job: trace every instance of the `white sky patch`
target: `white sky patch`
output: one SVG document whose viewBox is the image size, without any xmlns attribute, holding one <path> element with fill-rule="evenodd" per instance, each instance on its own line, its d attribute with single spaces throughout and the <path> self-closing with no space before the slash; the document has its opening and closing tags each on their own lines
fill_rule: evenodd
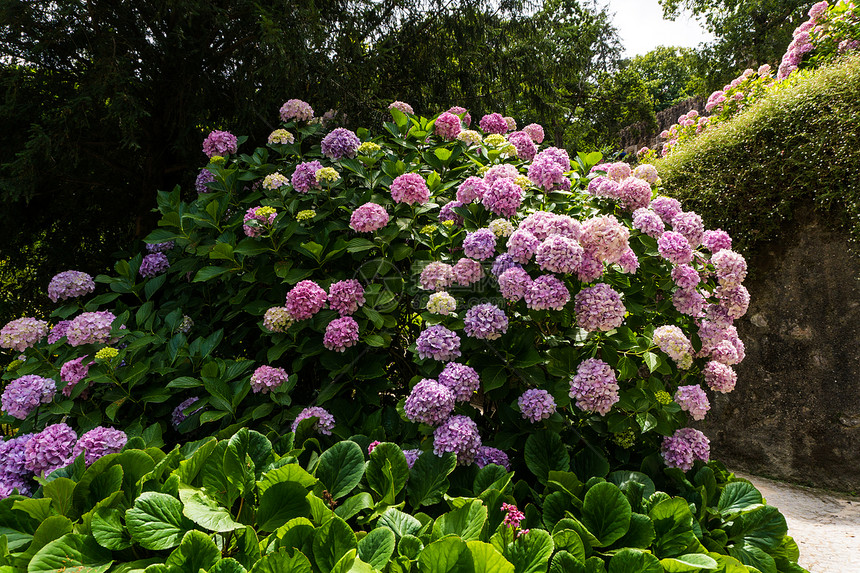
<svg viewBox="0 0 860 573">
<path fill-rule="evenodd" d="M 703 29 L 696 20 L 687 13 L 683 13 L 674 21 L 663 20 L 662 9 L 657 0 L 603 0 L 609 6 L 609 12 L 614 14 L 613 20 L 624 48 L 623 57 L 630 57 L 644 54 L 659 46 L 697 47 L 701 43 L 711 41 L 715 38 Z"/>
</svg>

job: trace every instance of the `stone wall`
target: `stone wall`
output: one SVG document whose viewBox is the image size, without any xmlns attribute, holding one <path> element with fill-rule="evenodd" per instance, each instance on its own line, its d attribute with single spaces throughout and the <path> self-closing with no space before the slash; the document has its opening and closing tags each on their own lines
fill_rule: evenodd
<svg viewBox="0 0 860 573">
<path fill-rule="evenodd" d="M 711 410 L 700 427 L 712 440 L 712 456 L 726 463 L 731 468 L 812 486 L 847 491 L 860 491 L 860 281 L 860 259 L 850 254 L 847 235 L 833 230 L 809 208 L 795 211 L 808 218 L 785 230 L 783 241 L 761 246 L 748 262 L 754 273 L 745 283 L 752 296 L 748 314 L 736 324 L 746 347 L 746 359 L 737 367 L 738 383 L 734 392 L 714 397 Z"/>
<path fill-rule="evenodd" d="M 656 114 L 656 122 L 657 128 L 656 132 L 651 131 L 651 126 L 645 122 L 637 122 L 622 129 L 619 135 L 622 148 L 628 153 L 635 154 L 638 149 L 646 146 L 659 152 L 662 147 L 663 140 L 659 138 L 659 133 L 677 123 L 678 117 L 694 109 L 704 115 L 704 106 L 706 102 L 704 98 L 696 96 L 678 103 Z"/>
</svg>

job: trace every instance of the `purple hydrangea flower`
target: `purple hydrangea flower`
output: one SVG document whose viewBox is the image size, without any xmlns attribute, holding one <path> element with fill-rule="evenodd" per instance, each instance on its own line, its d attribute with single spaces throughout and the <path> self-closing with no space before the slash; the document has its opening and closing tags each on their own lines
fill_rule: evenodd
<svg viewBox="0 0 860 573">
<path fill-rule="evenodd" d="M 91 293 L 95 290 L 95 285 L 91 276 L 85 272 L 70 270 L 59 273 L 51 279 L 48 288 L 48 296 L 54 302 L 71 298 L 76 298 Z"/>
<path fill-rule="evenodd" d="M 575 297 L 575 309 L 578 326 L 588 331 L 608 331 L 619 327 L 623 323 L 626 309 L 621 300 L 621 295 L 605 283 L 599 283 L 593 286 L 581 290 Z"/>
<path fill-rule="evenodd" d="M 155 243 L 150 243 L 145 245 L 146 250 L 150 253 L 163 252 L 167 252 L 171 250 L 175 247 L 175 241 L 172 240 L 170 241 Z"/>
<path fill-rule="evenodd" d="M 461 119 L 456 115 L 449 112 L 443 112 L 436 120 L 434 124 L 434 133 L 439 136 L 448 141 L 454 140 L 461 130 Z"/>
<path fill-rule="evenodd" d="M 510 462 L 509 458 L 505 452 L 499 449 L 487 446 L 481 446 L 477 452 L 474 462 L 480 469 L 490 464 L 495 464 L 505 468 L 505 470 L 510 471 Z"/>
<path fill-rule="evenodd" d="M 526 217 L 520 224 L 518 230 L 527 231 L 540 241 L 545 240 L 551 233 L 552 226 L 557 216 L 552 213 L 544 211 L 538 211 Z"/>
<path fill-rule="evenodd" d="M 633 227 L 639 230 L 645 234 L 657 238 L 665 231 L 665 225 L 659 216 L 655 212 L 650 209 L 644 208 L 640 208 L 633 212 Z"/>
<path fill-rule="evenodd" d="M 375 231 L 381 229 L 389 222 L 389 216 L 383 207 L 374 203 L 367 203 L 357 208 L 352 214 L 350 218 L 350 227 L 356 231 L 366 233 Z"/>
<path fill-rule="evenodd" d="M 522 268 L 520 264 L 515 261 L 509 253 L 502 253 L 494 261 L 491 270 L 492 275 L 497 278 L 508 269 L 516 267 L 518 268 Z"/>
<path fill-rule="evenodd" d="M 420 358 L 424 359 L 429 358 L 442 362 L 448 362 L 453 360 L 461 355 L 460 348 L 460 340 L 457 334 L 441 325 L 435 325 L 429 327 L 420 334 L 416 342 L 416 348 Z"/>
<path fill-rule="evenodd" d="M 25 434 L 0 442 L 0 499 L 8 497 L 15 488 L 22 495 L 31 495 L 31 487 L 29 479 L 32 474 L 25 466 L 25 451 L 26 443 L 32 438 L 33 434 Z"/>
<path fill-rule="evenodd" d="M 338 160 L 344 157 L 354 158 L 361 142 L 355 133 L 345 128 L 336 128 L 323 138 L 321 144 L 321 152 L 327 157 L 333 160 Z"/>
<path fill-rule="evenodd" d="M 508 178 L 501 178 L 494 181 L 483 196 L 482 201 L 485 208 L 498 215 L 506 217 L 513 217 L 521 204 L 523 199 L 523 191 L 521 187 L 512 180 Z"/>
<path fill-rule="evenodd" d="M 499 287 L 502 295 L 505 299 L 514 302 L 521 300 L 526 294 L 532 286 L 532 280 L 528 273 L 522 268 L 517 266 L 510 268 L 502 273 L 498 278 Z"/>
<path fill-rule="evenodd" d="M 693 259 L 693 250 L 688 240 L 682 235 L 674 231 L 665 231 L 658 239 L 658 250 L 660 255 L 665 259 L 675 264 L 685 264 L 690 263 Z"/>
<path fill-rule="evenodd" d="M 664 223 L 670 224 L 675 216 L 682 211 L 681 204 L 677 199 L 665 197 L 657 197 L 650 203 L 650 208 L 660 216 Z"/>
<path fill-rule="evenodd" d="M 453 268 L 451 265 L 437 261 L 433 261 L 426 265 L 422 271 L 419 280 L 421 287 L 426 290 L 441 291 L 446 289 L 453 284 L 455 277 Z"/>
<path fill-rule="evenodd" d="M 196 178 L 195 183 L 195 188 L 198 194 L 203 194 L 211 192 L 207 184 L 215 181 L 215 175 L 206 169 L 201 169 Z"/>
<path fill-rule="evenodd" d="M 570 397 L 576 399 L 576 406 L 583 411 L 598 413 L 604 417 L 611 409 L 612 405 L 619 401 L 619 389 L 614 372 L 608 364 L 598 359 L 590 358 L 580 363 L 576 374 L 570 382 Z"/>
<path fill-rule="evenodd" d="M 532 123 L 525 126 L 522 131 L 528 134 L 531 138 L 536 144 L 540 144 L 544 141 L 545 135 L 543 127 L 540 124 Z"/>
<path fill-rule="evenodd" d="M 508 125 L 503 116 L 498 113 L 491 113 L 483 116 L 479 122 L 479 125 L 482 131 L 489 134 L 504 134 L 508 132 Z"/>
<path fill-rule="evenodd" d="M 742 285 L 728 287 L 722 286 L 717 287 L 715 293 L 719 300 L 719 306 L 725 309 L 726 315 L 732 319 L 737 319 L 745 315 L 748 309 L 750 299 L 750 295 L 747 289 Z"/>
<path fill-rule="evenodd" d="M 556 411 L 556 405 L 554 399 L 546 390 L 538 389 L 528 389 L 518 398 L 518 405 L 522 414 L 523 418 L 535 423 L 548 418 Z"/>
<path fill-rule="evenodd" d="M 584 251 L 577 241 L 560 235 L 549 235 L 538 247 L 535 254 L 535 261 L 543 271 L 572 274 L 576 272 L 581 263 Z"/>
<path fill-rule="evenodd" d="M 629 237 L 629 230 L 612 215 L 589 218 L 582 225 L 582 230 L 579 241 L 584 249 L 602 261 L 613 263 L 617 262 L 626 251 L 630 248 L 628 243 Z"/>
<path fill-rule="evenodd" d="M 310 121 L 314 116 L 314 111 L 308 103 L 298 99 L 290 99 L 280 108 L 279 115 L 281 120 L 285 122 L 295 119 L 297 121 Z"/>
<path fill-rule="evenodd" d="M 139 274 L 141 277 L 150 278 L 158 275 L 167 270 L 170 266 L 169 260 L 164 253 L 159 252 L 146 255 L 141 262 L 139 269 Z"/>
<path fill-rule="evenodd" d="M 708 461 L 710 451 L 708 438 L 701 432 L 692 428 L 681 428 L 675 432 L 673 436 L 664 437 L 661 448 L 661 452 L 667 467 L 680 469 L 687 471 L 691 469 L 695 460 Z"/>
<path fill-rule="evenodd" d="M 477 426 L 469 417 L 461 415 L 452 416 L 434 431 L 434 452 L 438 457 L 447 452 L 456 453 L 458 465 L 468 465 L 473 463 L 481 444 Z"/>
<path fill-rule="evenodd" d="M 679 288 L 673 293 L 672 298 L 673 305 L 678 312 L 685 315 L 698 318 L 702 315 L 706 302 L 704 296 L 695 289 L 691 289 Z"/>
<path fill-rule="evenodd" d="M 488 185 L 482 178 L 474 176 L 470 176 L 459 185 L 456 195 L 456 200 L 464 204 L 467 204 L 477 200 L 481 200 L 488 189 Z"/>
<path fill-rule="evenodd" d="M 226 131 L 213 130 L 204 141 L 202 147 L 204 154 L 210 158 L 216 155 L 223 156 L 229 154 L 236 154 L 238 143 L 236 136 Z"/>
<path fill-rule="evenodd" d="M 350 279 L 336 282 L 331 285 L 329 289 L 328 298 L 330 308 L 336 311 L 342 316 L 353 315 L 357 309 L 365 304 L 364 288 L 358 280 Z"/>
<path fill-rule="evenodd" d="M 604 271 L 604 266 L 600 259 L 592 253 L 586 250 L 576 274 L 578 279 L 583 283 L 589 283 L 593 282 L 601 277 Z"/>
<path fill-rule="evenodd" d="M 480 384 L 480 378 L 476 370 L 468 366 L 453 362 L 448 362 L 438 377 L 438 382 L 452 391 L 455 401 L 461 402 L 467 402 L 477 390 Z"/>
<path fill-rule="evenodd" d="M 527 230 L 520 228 L 512 233 L 507 242 L 508 255 L 516 262 L 522 264 L 527 264 L 541 244 L 541 240 L 533 234 Z"/>
<path fill-rule="evenodd" d="M 710 408 L 710 405 L 707 396 L 704 391 L 697 383 L 693 385 L 679 386 L 674 397 L 674 401 L 679 404 L 682 410 L 688 411 L 693 419 L 698 421 L 704 419 L 707 412 Z"/>
<path fill-rule="evenodd" d="M 50 345 L 58 341 L 63 337 L 66 336 L 66 333 L 71 322 L 70 320 L 62 320 L 57 323 L 51 330 L 47 340 Z M 0 339 L 2 339 L 2 335 L 0 335 Z"/>
<path fill-rule="evenodd" d="M 71 321 L 67 329 L 66 334 L 68 341 L 71 346 L 79 346 L 85 344 L 95 343 L 102 344 L 107 343 L 112 338 L 110 337 L 112 324 L 116 318 L 110 311 L 95 311 L 80 314 Z"/>
<path fill-rule="evenodd" d="M 611 199 L 617 200 L 621 198 L 620 185 L 618 182 L 603 176 L 597 176 L 588 183 L 587 192 L 597 197 L 605 197 Z"/>
<path fill-rule="evenodd" d="M 186 415 L 184 412 L 187 409 L 193 404 L 199 401 L 199 397 L 190 397 L 182 402 L 172 411 L 171 420 L 174 429 L 178 429 L 179 425 L 189 417 L 201 411 L 204 407 L 201 407 L 193 411 Z"/>
<path fill-rule="evenodd" d="M 537 186 L 547 190 L 569 190 L 571 185 L 569 180 L 563 173 L 567 170 L 557 162 L 548 157 L 538 154 L 528 168 L 528 178 Z"/>
<path fill-rule="evenodd" d="M 449 388 L 431 379 L 423 379 L 413 388 L 404 405 L 404 410 L 409 420 L 433 426 L 438 426 L 449 418 L 454 408 L 454 395 Z"/>
<path fill-rule="evenodd" d="M 459 260 L 453 267 L 452 271 L 456 282 L 461 286 L 468 286 L 481 280 L 484 276 L 484 272 L 481 263 L 470 258 L 464 257 Z"/>
<path fill-rule="evenodd" d="M 517 157 L 525 161 L 532 161 L 537 152 L 537 147 L 529 134 L 523 131 L 512 132 L 508 137 L 508 141 L 517 149 Z"/>
<path fill-rule="evenodd" d="M 319 161 L 311 161 L 298 164 L 291 178 L 291 183 L 294 189 L 300 193 L 306 194 L 312 189 L 318 189 L 322 187 L 317 180 L 315 175 L 317 171 L 324 167 Z"/>
<path fill-rule="evenodd" d="M 25 317 L 8 322 L 0 331 L 0 347 L 15 350 L 19 352 L 23 352 L 28 348 L 33 346 L 48 334 L 48 325 L 46 321 L 40 320 L 30 317 Z"/>
<path fill-rule="evenodd" d="M 407 103 L 400 101 L 395 101 L 388 105 L 388 110 L 396 109 L 404 114 L 409 115 L 414 115 L 414 111 L 411 105 Z"/>
<path fill-rule="evenodd" d="M 319 420 L 314 424 L 313 429 L 317 433 L 330 436 L 335 425 L 335 419 L 328 411 L 321 407 L 309 407 L 302 410 L 293 422 L 291 430 L 295 433 L 301 421 L 310 418 L 315 417 Z"/>
<path fill-rule="evenodd" d="M 488 228 L 481 228 L 467 235 L 463 242 L 464 253 L 469 257 L 474 259 L 481 260 L 492 258 L 495 252 L 496 244 L 496 235 Z"/>
<path fill-rule="evenodd" d="M 672 226 L 674 231 L 683 235 L 688 241 L 693 249 L 702 243 L 704 231 L 704 225 L 700 216 L 694 212 L 682 212 L 675 215 L 672 220 Z"/>
<path fill-rule="evenodd" d="M 56 391 L 56 384 L 54 380 L 36 375 L 26 375 L 11 381 L 7 384 L 0 399 L 2 403 L 2 409 L 10 415 L 18 419 L 23 420 L 42 403 L 50 403 Z"/>
<path fill-rule="evenodd" d="M 495 165 L 488 169 L 484 176 L 484 181 L 486 184 L 488 190 L 496 182 L 503 179 L 507 179 L 513 182 L 520 174 L 516 166 L 504 163 L 503 164 Z"/>
<path fill-rule="evenodd" d="M 353 346 L 359 341 L 359 324 L 350 316 L 345 316 L 332 321 L 327 325 L 323 341 L 324 345 L 327 349 L 339 352 L 343 352 L 348 348 Z"/>
<path fill-rule="evenodd" d="M 716 253 L 724 249 L 731 249 L 732 243 L 731 237 L 724 231 L 720 229 L 708 230 L 703 233 L 702 244 L 712 253 Z"/>
<path fill-rule="evenodd" d="M 439 222 L 452 221 L 457 227 L 462 227 L 464 220 L 463 216 L 455 212 L 454 209 L 465 206 L 464 204 L 456 200 L 454 201 L 450 201 L 441 207 L 438 217 Z"/>
<path fill-rule="evenodd" d="M 705 381 L 712 390 L 721 393 L 729 393 L 734 389 L 737 381 L 737 373 L 729 366 L 716 361 L 710 361 L 704 368 L 703 373 Z"/>
<path fill-rule="evenodd" d="M 628 177 L 619 183 L 618 193 L 620 198 L 621 206 L 629 211 L 634 211 L 638 209 L 647 207 L 651 200 L 652 192 L 650 184 L 645 180 L 634 177 Z"/>
<path fill-rule="evenodd" d="M 570 301 L 570 292 L 562 281 L 553 275 L 541 275 L 532 282 L 525 294 L 524 298 L 529 309 L 537 310 L 552 309 L 559 311 Z"/>
<path fill-rule="evenodd" d="M 77 440 L 77 434 L 65 423 L 50 425 L 26 442 L 24 467 L 38 476 L 46 475 L 57 469 L 64 467 L 72 461 L 73 450 Z"/>
<path fill-rule="evenodd" d="M 250 378 L 250 384 L 251 388 L 254 393 L 261 393 L 265 394 L 272 390 L 276 389 L 288 381 L 288 375 L 283 368 L 273 367 L 264 364 L 256 369 Z"/>
<path fill-rule="evenodd" d="M 743 256 L 733 251 L 727 249 L 723 249 L 713 255 L 711 261 L 715 268 L 717 279 L 721 286 L 727 287 L 731 287 L 740 285 L 746 277 L 747 271 L 747 265 Z"/>
<path fill-rule="evenodd" d="M 477 305 L 469 309 L 466 314 L 464 320 L 466 334 L 471 337 L 479 339 L 490 340 L 498 339 L 503 334 L 507 332 L 508 324 L 508 319 L 504 312 L 493 304 L 486 303 Z"/>
<path fill-rule="evenodd" d="M 578 240 L 582 232 L 581 224 L 577 220 L 570 216 L 553 214 L 553 217 L 548 222 L 546 228 L 548 236 L 559 235 L 569 239 Z"/>
<path fill-rule="evenodd" d="M 85 462 L 88 467 L 96 460 L 106 455 L 114 453 L 119 453 L 125 446 L 128 440 L 127 435 L 123 431 L 101 426 L 99 426 L 82 435 L 75 445 L 72 454 L 72 458 L 77 458 L 80 454 L 85 452 Z"/>
<path fill-rule="evenodd" d="M 292 317 L 296 320 L 304 320 L 310 318 L 322 309 L 328 297 L 327 292 L 313 281 L 309 280 L 303 280 L 290 290 L 286 297 L 286 302 L 285 306 Z"/>
<path fill-rule="evenodd" d="M 392 198 L 396 203 L 405 203 L 409 205 L 426 203 L 430 197 L 429 187 L 421 175 L 414 173 L 405 173 L 395 178 L 390 187 Z"/>
<path fill-rule="evenodd" d="M 621 257 L 618 262 L 619 265 L 623 273 L 628 274 L 634 274 L 639 267 L 639 260 L 635 253 L 632 249 L 628 249 Z"/>
<path fill-rule="evenodd" d="M 89 367 L 96 363 L 91 361 L 85 364 L 83 362 L 87 357 L 87 355 L 71 360 L 64 363 L 60 370 L 60 379 L 68 384 L 62 388 L 62 392 L 65 396 L 69 397 L 76 384 L 87 377 Z"/>
<path fill-rule="evenodd" d="M 406 459 L 409 469 L 413 467 L 418 458 L 423 452 L 419 449 L 409 449 L 407 450 L 403 450 L 403 453 Z"/>
<path fill-rule="evenodd" d="M 673 268 L 671 272 L 671 277 L 677 286 L 683 289 L 691 289 L 696 287 L 700 281 L 700 277 L 697 271 L 691 266 L 687 264 L 682 264 Z"/>
</svg>

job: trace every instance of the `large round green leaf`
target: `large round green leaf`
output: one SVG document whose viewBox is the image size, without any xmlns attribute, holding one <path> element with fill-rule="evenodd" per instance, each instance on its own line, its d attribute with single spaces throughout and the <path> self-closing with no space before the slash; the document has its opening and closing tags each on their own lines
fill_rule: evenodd
<svg viewBox="0 0 860 573">
<path fill-rule="evenodd" d="M 601 482 L 591 487 L 586 494 L 583 501 L 582 516 L 582 522 L 587 528 L 599 541 L 602 548 L 610 545 L 625 535 L 629 528 L 632 511 L 629 503 L 626 497 L 616 485 L 608 482 Z"/>
<path fill-rule="evenodd" d="M 69 533 L 49 543 L 40 549 L 31 559 L 27 569 L 28 573 L 55 573 L 80 571 L 90 573 L 102 573 L 108 570 L 112 563 L 112 555 L 110 551 L 100 546 L 93 537 L 79 534 Z"/>
<path fill-rule="evenodd" d="M 132 541 L 128 532 L 121 522 L 122 512 L 118 509 L 113 508 L 101 507 L 94 512 L 91 521 L 91 527 L 92 535 L 101 546 L 111 550 L 119 550 L 126 549 L 132 545 Z"/>
<path fill-rule="evenodd" d="M 490 544 L 479 541 L 468 541 L 467 546 L 472 558 L 474 573 L 514 573 L 514 566 L 508 561 Z"/>
<path fill-rule="evenodd" d="M 546 483 L 550 471 L 568 471 L 570 467 L 570 458 L 566 448 L 560 436 L 554 432 L 542 430 L 531 434 L 527 437 L 524 453 L 526 463 L 529 469 L 538 479 L 542 483 Z"/>
<path fill-rule="evenodd" d="M 608 573 L 664 573 L 659 560 L 651 554 L 636 549 L 626 548 L 619 551 L 610 559 Z"/>
<path fill-rule="evenodd" d="M 407 495 L 411 506 L 415 508 L 436 503 L 442 500 L 442 495 L 447 492 L 449 485 L 447 477 L 456 467 L 456 457 L 453 453 L 445 452 L 442 457 L 428 454 L 420 455 L 409 472 L 409 479 L 407 483 Z"/>
<path fill-rule="evenodd" d="M 418 561 L 421 573 L 472 573 L 473 569 L 472 557 L 465 542 L 455 536 L 450 536 L 438 540 L 425 547 L 418 557 Z"/>
<path fill-rule="evenodd" d="M 554 549 L 554 543 L 549 533 L 540 529 L 534 529 L 514 540 L 506 549 L 505 556 L 514 566 L 517 573 L 534 573 L 546 571 L 549 559 Z"/>
<path fill-rule="evenodd" d="M 396 542 L 394 533 L 389 528 L 377 528 L 369 532 L 358 544 L 358 557 L 363 561 L 371 565 L 376 569 L 382 570 L 389 560 L 394 551 Z"/>
<path fill-rule="evenodd" d="M 126 511 L 126 524 L 133 540 L 144 548 L 156 550 L 169 549 L 178 545 L 186 532 L 193 528 L 193 524 L 182 514 L 182 503 L 177 499 L 169 495 L 156 492 L 145 492 L 136 499 L 133 507 Z"/>
<path fill-rule="evenodd" d="M 358 548 L 354 532 L 346 522 L 336 516 L 315 530 L 313 542 L 313 554 L 316 565 L 321 571 L 330 571 L 341 558 L 349 551 Z"/>
<path fill-rule="evenodd" d="M 299 517 L 308 517 L 310 513 L 310 504 L 307 498 L 308 493 L 306 488 L 301 483 L 293 481 L 286 481 L 273 484 L 261 495 L 257 516 L 258 528 L 263 531 L 273 531 L 290 520 Z"/>
<path fill-rule="evenodd" d="M 563 550 L 558 552 L 554 555 L 549 569 L 549 573 L 586 573 L 585 564 L 566 551 Z"/>
<path fill-rule="evenodd" d="M 693 517 L 686 500 L 682 498 L 671 498 L 660 502 L 651 509 L 649 516 L 653 522 L 656 536 L 653 546 L 654 553 L 660 558 L 677 556 L 681 554 L 693 543 L 697 540 L 692 528 Z"/>
<path fill-rule="evenodd" d="M 338 499 L 348 494 L 359 484 L 364 473 L 365 465 L 363 452 L 357 443 L 350 441 L 341 441 L 327 450 L 321 455 L 316 471 L 316 476 L 334 499 Z"/>
<path fill-rule="evenodd" d="M 201 570 L 207 570 L 215 564 L 221 557 L 220 551 L 210 536 L 200 531 L 192 530 L 184 535 L 180 544 L 168 557 L 165 563 L 169 566 L 174 566 L 187 573 L 197 573 Z"/>
</svg>

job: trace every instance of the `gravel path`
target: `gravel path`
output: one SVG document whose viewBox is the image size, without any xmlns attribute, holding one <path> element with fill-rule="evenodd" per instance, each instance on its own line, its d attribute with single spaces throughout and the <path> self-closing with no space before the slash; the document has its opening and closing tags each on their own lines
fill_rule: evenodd
<svg viewBox="0 0 860 573">
<path fill-rule="evenodd" d="M 794 538 L 800 549 L 799 564 L 813 573 L 860 573 L 860 498 L 853 498 L 810 488 L 804 488 L 736 472 L 738 476 L 750 480 L 761 492 L 768 504 L 777 507 L 785 517 L 788 525 L 788 534 Z"/>
</svg>

